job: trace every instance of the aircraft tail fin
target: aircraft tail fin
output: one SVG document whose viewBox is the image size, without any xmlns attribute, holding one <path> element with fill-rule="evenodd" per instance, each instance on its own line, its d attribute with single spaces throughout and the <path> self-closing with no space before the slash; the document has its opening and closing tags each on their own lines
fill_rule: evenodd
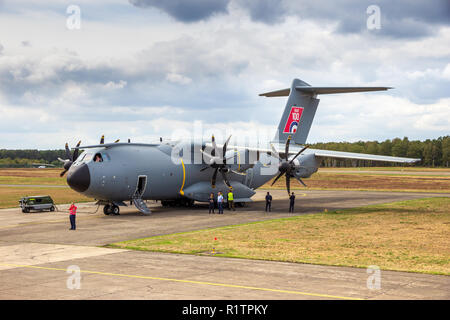
<svg viewBox="0 0 450 320">
<path fill-rule="evenodd" d="M 314 87 L 299 79 L 294 79 L 290 88 L 260 94 L 260 96 L 270 97 L 289 96 L 274 139 L 274 142 L 284 143 L 287 139 L 289 135 L 292 135 L 292 140 L 297 144 L 305 144 L 320 100 L 316 98 L 318 94 L 327 94 L 355 92 L 378 91 L 382 91 L 390 89 L 390 87 Z"/>
</svg>

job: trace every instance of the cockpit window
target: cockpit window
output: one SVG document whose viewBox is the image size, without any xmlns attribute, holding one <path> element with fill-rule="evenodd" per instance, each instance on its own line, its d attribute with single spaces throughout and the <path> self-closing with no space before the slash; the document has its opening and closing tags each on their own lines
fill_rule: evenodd
<svg viewBox="0 0 450 320">
<path fill-rule="evenodd" d="M 96 153 L 94 157 L 94 162 L 101 162 L 110 161 L 110 158 L 108 154 L 104 152 L 98 152 L 100 153 Z"/>
<path fill-rule="evenodd" d="M 99 153 L 95 154 L 94 158 L 94 162 L 103 162 L 103 158 L 101 154 L 102 153 Z"/>
<path fill-rule="evenodd" d="M 80 155 L 76 160 L 74 164 L 75 165 L 77 165 L 88 162 L 89 161 L 92 159 L 92 153 L 90 153 L 84 152 L 80 154 Z"/>
</svg>

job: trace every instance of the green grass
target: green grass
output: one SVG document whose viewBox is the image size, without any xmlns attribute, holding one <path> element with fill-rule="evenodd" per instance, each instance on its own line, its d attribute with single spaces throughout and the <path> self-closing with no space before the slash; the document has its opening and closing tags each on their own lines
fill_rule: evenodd
<svg viewBox="0 0 450 320">
<path fill-rule="evenodd" d="M 387 204 L 370 206 L 352 209 L 298 216 L 203 230 L 154 237 L 121 242 L 110 245 L 110 247 L 163 252 L 194 254 L 209 254 L 214 246 L 217 256 L 342 266 L 365 267 L 377 264 L 381 269 L 450 275 L 450 198 L 426 198 Z"/>
<path fill-rule="evenodd" d="M 50 195 L 56 204 L 61 204 L 73 202 L 84 202 L 93 201 L 93 199 L 84 196 L 74 191 L 68 187 L 66 188 L 38 187 L 4 187 L 0 186 L 0 208 L 6 208 L 17 207 L 19 206 L 18 202 L 22 197 L 27 196 L 46 195 Z"/>
<path fill-rule="evenodd" d="M 6 176 L 0 176 L 0 184 L 26 185 L 67 185 L 66 179 L 65 178 L 55 177 L 26 177 Z"/>
</svg>

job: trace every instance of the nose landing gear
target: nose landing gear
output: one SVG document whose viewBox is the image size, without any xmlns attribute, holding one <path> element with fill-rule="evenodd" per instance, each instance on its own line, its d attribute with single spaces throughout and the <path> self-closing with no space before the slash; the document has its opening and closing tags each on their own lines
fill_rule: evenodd
<svg viewBox="0 0 450 320">
<path fill-rule="evenodd" d="M 118 206 L 114 204 L 108 204 L 104 206 L 103 211 L 105 215 L 110 215 L 110 214 L 114 215 L 118 215 L 120 214 L 120 210 Z"/>
</svg>

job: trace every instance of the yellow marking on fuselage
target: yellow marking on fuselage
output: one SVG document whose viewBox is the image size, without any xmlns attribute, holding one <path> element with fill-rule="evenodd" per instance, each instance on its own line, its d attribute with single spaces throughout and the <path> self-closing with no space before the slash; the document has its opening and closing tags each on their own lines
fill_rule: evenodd
<svg viewBox="0 0 450 320">
<path fill-rule="evenodd" d="M 184 191 L 183 190 L 185 183 L 185 179 L 186 175 L 185 166 L 182 158 L 181 161 L 183 172 L 183 176 L 182 185 L 179 192 L 182 195 L 184 195 Z"/>
</svg>

